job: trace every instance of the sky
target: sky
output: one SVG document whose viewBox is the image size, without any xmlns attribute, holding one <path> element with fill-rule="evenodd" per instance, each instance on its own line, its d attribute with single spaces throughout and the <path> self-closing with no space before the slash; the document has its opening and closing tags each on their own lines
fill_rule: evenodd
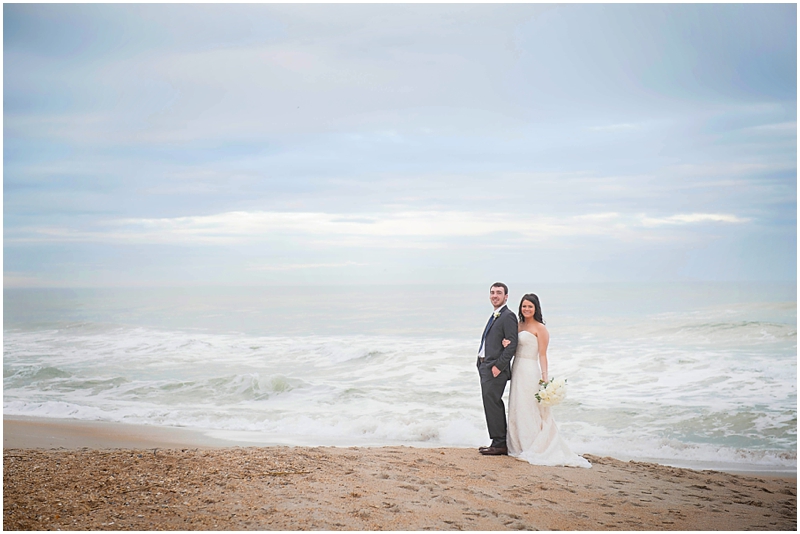
<svg viewBox="0 0 800 534">
<path fill-rule="evenodd" d="M 797 16 L 795 4 L 617 5 L 476 4 L 224 5 L 3 4 L 3 237 L 4 287 L 121 287 L 211 285 L 492 283 L 496 280 L 554 282 L 795 281 L 797 272 Z"/>
</svg>

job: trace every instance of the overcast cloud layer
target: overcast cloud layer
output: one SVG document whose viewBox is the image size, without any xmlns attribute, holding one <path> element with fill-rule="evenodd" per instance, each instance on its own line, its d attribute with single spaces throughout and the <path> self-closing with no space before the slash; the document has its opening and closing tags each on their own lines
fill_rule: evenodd
<svg viewBox="0 0 800 534">
<path fill-rule="evenodd" d="M 315 283 L 417 283 L 517 281 L 730 280 L 796 280 L 796 5 L 58 5 L 4 4 L 4 275 L 6 286 L 68 286 Z"/>
</svg>

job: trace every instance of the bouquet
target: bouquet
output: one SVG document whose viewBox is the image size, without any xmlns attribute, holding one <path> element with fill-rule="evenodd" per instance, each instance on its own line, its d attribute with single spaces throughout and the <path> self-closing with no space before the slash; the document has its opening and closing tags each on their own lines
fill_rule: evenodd
<svg viewBox="0 0 800 534">
<path fill-rule="evenodd" d="M 548 407 L 556 405 L 563 401 L 566 396 L 566 379 L 558 379 L 552 378 L 547 382 L 540 380 L 540 391 L 534 395 L 540 405 L 544 407 Z"/>
</svg>

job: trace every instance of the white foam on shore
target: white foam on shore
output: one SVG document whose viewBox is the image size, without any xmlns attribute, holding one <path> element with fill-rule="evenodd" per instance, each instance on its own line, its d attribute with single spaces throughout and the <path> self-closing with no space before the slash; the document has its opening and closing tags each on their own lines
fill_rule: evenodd
<svg viewBox="0 0 800 534">
<path fill-rule="evenodd" d="M 313 445 L 395 445 L 476 447 L 487 441 L 475 363 L 475 339 L 440 335 L 264 335 L 112 325 L 87 322 L 44 327 L 8 328 L 4 331 L 4 414 L 192 428 L 254 442 Z M 568 378 L 568 399 L 553 410 L 562 432 L 576 452 L 627 458 L 714 465 L 718 463 L 796 470 L 796 324 L 793 310 L 781 304 L 761 310 L 768 320 L 742 320 L 741 310 L 721 307 L 683 313 L 661 313 L 639 319 L 601 316 L 591 321 L 584 317 L 551 323 L 550 375 Z"/>
</svg>

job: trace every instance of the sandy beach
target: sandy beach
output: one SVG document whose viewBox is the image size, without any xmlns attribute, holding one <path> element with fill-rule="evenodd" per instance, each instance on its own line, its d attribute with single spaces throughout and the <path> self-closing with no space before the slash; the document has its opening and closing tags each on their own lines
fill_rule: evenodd
<svg viewBox="0 0 800 534">
<path fill-rule="evenodd" d="M 389 447 L 361 448 L 309 447 L 232 447 L 189 430 L 80 422 L 4 418 L 4 530 L 21 530 L 535 530 L 797 530 L 796 478 L 749 476 L 710 471 L 698 471 L 589 455 L 593 469 L 533 466 L 510 457 L 482 457 L 473 449 Z"/>
</svg>

